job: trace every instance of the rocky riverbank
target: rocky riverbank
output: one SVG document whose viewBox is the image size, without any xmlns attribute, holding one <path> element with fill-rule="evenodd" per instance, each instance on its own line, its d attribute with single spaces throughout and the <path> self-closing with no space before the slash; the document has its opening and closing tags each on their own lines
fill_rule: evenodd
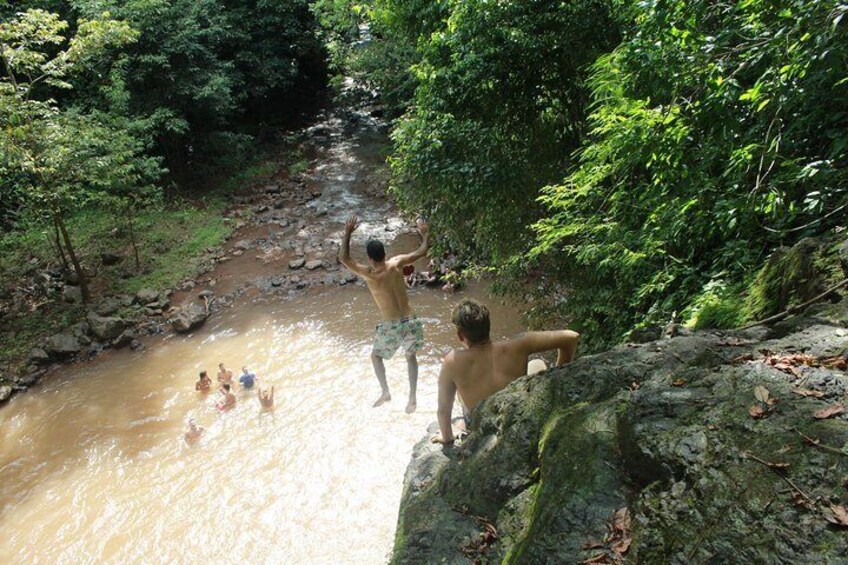
<svg viewBox="0 0 848 565">
<path fill-rule="evenodd" d="M 576 563 L 642 562 L 647 563 L 846 563 L 848 543 L 848 297 L 771 327 L 731 332 L 698 332 L 691 336 L 621 346 L 605 353 L 583 357 L 570 365 L 520 379 L 479 406 L 471 432 L 459 447 L 441 449 L 423 439 L 416 447 L 406 475 L 393 563 Z"/>
<path fill-rule="evenodd" d="M 246 300 L 294 298 L 318 286 L 356 284 L 358 278 L 340 268 L 337 259 L 342 223 L 351 211 L 359 210 L 364 220 L 361 236 L 376 235 L 389 242 L 413 229 L 400 218 L 385 197 L 386 177 L 383 154 L 387 138 L 381 110 L 365 100 L 345 109 L 330 109 L 315 118 L 314 124 L 292 135 L 281 145 L 279 167 L 268 177 L 247 186 L 234 195 L 223 219 L 233 229 L 222 246 L 203 249 L 198 272 L 171 289 L 145 288 L 132 295 L 112 295 L 104 291 L 78 316 L 79 322 L 66 327 L 57 327 L 54 333 L 35 345 L 19 366 L 0 368 L 0 404 L 65 364 L 94 358 L 106 349 L 123 347 L 142 348 L 149 339 L 171 332 L 190 333 L 221 309 L 233 307 Z M 34 288 L 43 294 L 42 303 L 54 300 L 80 304 L 81 293 L 73 278 L 47 268 L 35 276 Z M 10 296 L 0 299 L 0 316 L 27 316 L 24 299 Z M 92 259 L 99 264 L 91 270 L 107 273 L 107 267 L 128 259 L 116 253 Z M 293 153 L 304 156 L 305 166 L 292 175 L 284 156 Z"/>
</svg>

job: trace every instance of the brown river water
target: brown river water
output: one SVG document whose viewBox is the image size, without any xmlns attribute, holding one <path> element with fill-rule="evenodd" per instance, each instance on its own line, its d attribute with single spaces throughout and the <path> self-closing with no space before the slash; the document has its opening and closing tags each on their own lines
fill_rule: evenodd
<svg viewBox="0 0 848 565">
<path fill-rule="evenodd" d="M 521 331 L 519 310 L 488 296 L 480 282 L 453 296 L 425 288 L 410 291 L 411 305 L 424 320 L 426 346 L 419 354 L 418 412 L 404 413 L 408 388 L 405 359 L 401 353 L 386 364 L 393 401 L 377 409 L 370 406 L 380 393 L 369 359 L 373 330 L 380 317 L 366 288 L 358 284 L 315 289 L 286 298 L 254 295 L 215 315 L 194 335 L 156 338 L 142 351 L 110 351 L 91 363 L 66 367 L 0 409 L 0 564 L 168 563 L 385 563 L 391 554 L 404 473 L 414 446 L 435 419 L 437 374 L 442 355 L 457 342 L 449 320 L 451 308 L 464 295 L 486 300 L 493 313 L 493 338 Z M 388 224 L 396 233 L 403 223 L 382 200 L 378 205 L 356 188 L 374 167 L 383 138 L 370 125 L 345 136 L 337 119 L 317 152 L 320 163 L 314 179 L 331 211 L 326 217 L 336 231 L 351 208 L 369 209 L 354 244 Z M 204 397 L 193 391 L 198 372 L 205 369 L 214 378 L 219 361 L 238 371 L 243 364 L 258 374 L 260 387 L 276 386 L 276 410 L 262 414 L 254 391 L 237 391 L 237 407 L 226 414 L 215 411 L 216 392 Z M 206 429 L 198 444 L 188 447 L 181 438 L 190 417 Z"/>
</svg>

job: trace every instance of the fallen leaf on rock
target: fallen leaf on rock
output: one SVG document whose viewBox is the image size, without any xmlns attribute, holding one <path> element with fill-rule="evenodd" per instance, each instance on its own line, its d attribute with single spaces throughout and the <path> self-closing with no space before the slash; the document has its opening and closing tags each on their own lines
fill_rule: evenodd
<svg viewBox="0 0 848 565">
<path fill-rule="evenodd" d="M 632 542 L 632 538 L 628 537 L 616 542 L 612 544 L 611 549 L 616 553 L 620 555 L 625 554 L 628 550 Z"/>
<path fill-rule="evenodd" d="M 604 547 L 604 544 L 601 542 L 587 542 L 582 545 L 582 549 L 585 550 L 599 549 Z"/>
<path fill-rule="evenodd" d="M 679 378 L 672 383 L 672 386 L 677 387 L 681 387 L 686 385 L 687 383 L 686 379 Z"/>
<path fill-rule="evenodd" d="M 803 397 L 807 397 L 820 398 L 824 397 L 824 393 L 820 391 L 816 390 L 808 389 L 796 389 L 792 392 Z"/>
<path fill-rule="evenodd" d="M 844 412 L 844 406 L 841 404 L 835 404 L 823 409 L 816 411 L 813 415 L 814 418 L 819 419 L 826 419 Z"/>
<path fill-rule="evenodd" d="M 748 411 L 750 416 L 755 419 L 759 419 L 766 418 L 768 414 L 765 409 L 758 405 L 752 405 Z"/>
<path fill-rule="evenodd" d="M 741 355 L 740 355 L 731 359 L 731 364 L 739 364 L 750 361 L 754 361 L 754 355 L 751 353 L 746 353 Z"/>
<path fill-rule="evenodd" d="M 848 369 L 848 355 L 838 355 L 832 357 L 824 358 L 820 361 L 822 365 L 827 368 L 834 369 L 844 370 Z"/>
<path fill-rule="evenodd" d="M 717 429 L 717 426 L 716 426 L 712 424 L 708 424 L 706 428 L 712 431 L 713 431 Z"/>
<path fill-rule="evenodd" d="M 768 389 L 761 385 L 757 385 L 754 390 L 754 394 L 756 399 L 763 403 L 767 403 L 769 399 L 769 393 Z"/>
<path fill-rule="evenodd" d="M 829 522 L 844 527 L 848 527 L 848 507 L 841 505 L 830 505 L 830 511 L 833 515 L 825 514 L 825 519 Z"/>
</svg>

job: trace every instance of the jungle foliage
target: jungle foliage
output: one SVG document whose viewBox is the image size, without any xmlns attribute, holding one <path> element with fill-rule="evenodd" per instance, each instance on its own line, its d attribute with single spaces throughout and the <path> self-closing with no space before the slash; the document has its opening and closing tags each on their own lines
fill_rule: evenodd
<svg viewBox="0 0 848 565">
<path fill-rule="evenodd" d="M 346 55 L 350 67 L 390 92 L 389 105 L 398 112 L 392 156 L 393 188 L 403 206 L 430 214 L 434 233 L 445 234 L 444 244 L 500 271 L 502 285 L 530 298 L 540 319 L 565 318 L 584 333 L 591 348 L 615 342 L 632 327 L 690 318 L 707 303 L 723 305 L 711 318 L 719 325 L 733 325 L 755 314 L 744 310 L 744 295 L 755 270 L 778 248 L 844 227 L 848 154 L 846 3 L 839 0 L 743 0 L 731 3 L 712 0 L 439 1 L 389 0 L 355 3 L 335 0 L 335 9 L 354 8 L 372 26 L 371 44 Z M 388 68 L 402 71 L 385 78 Z"/>
<path fill-rule="evenodd" d="M 141 257 L 134 234 L 134 219 L 141 207 L 164 204 L 183 188 L 204 186 L 212 175 L 233 170 L 227 166 L 242 161 L 265 123 L 280 116 L 294 116 L 312 104 L 315 90 L 323 85 L 325 73 L 324 50 L 316 33 L 317 25 L 307 0 L 280 2 L 257 0 L 0 0 L 0 226 L 12 240 L 20 230 L 43 229 L 53 241 L 59 262 L 76 271 L 87 301 L 86 277 L 65 220 L 82 210 L 101 210 L 129 229 L 137 270 Z"/>
</svg>

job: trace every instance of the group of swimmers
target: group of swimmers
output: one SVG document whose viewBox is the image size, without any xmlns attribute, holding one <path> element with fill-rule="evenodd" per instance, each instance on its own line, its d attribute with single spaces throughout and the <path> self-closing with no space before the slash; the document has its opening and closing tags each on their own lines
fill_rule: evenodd
<svg viewBox="0 0 848 565">
<path fill-rule="evenodd" d="M 225 367 L 224 363 L 219 363 L 219 370 L 217 377 L 220 386 L 218 390 L 220 397 L 215 405 L 217 410 L 222 412 L 230 410 L 236 405 L 237 399 L 233 389 L 235 385 L 233 371 Z M 257 397 L 262 411 L 272 410 L 274 404 L 274 385 L 268 389 L 259 388 Z M 184 437 L 185 441 L 190 444 L 196 443 L 200 438 L 204 430 L 202 426 L 197 425 L 194 419 L 189 419 Z M 259 378 L 244 365 L 238 382 L 244 391 L 252 390 Z M 213 384 L 206 370 L 199 372 L 198 379 L 195 384 L 195 390 L 204 395 L 210 392 Z"/>
</svg>

